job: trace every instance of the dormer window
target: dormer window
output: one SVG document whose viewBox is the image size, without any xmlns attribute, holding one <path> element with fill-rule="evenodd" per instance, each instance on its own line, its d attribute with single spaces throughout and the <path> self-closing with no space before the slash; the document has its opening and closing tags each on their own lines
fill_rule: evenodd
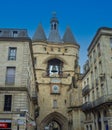
<svg viewBox="0 0 112 130">
<path fill-rule="evenodd" d="M 13 31 L 13 37 L 17 37 L 18 33 L 17 31 Z"/>
<path fill-rule="evenodd" d="M 2 33 L 1 29 L 0 31 L 0 35 Z"/>
<path fill-rule="evenodd" d="M 47 71 L 49 76 L 58 75 L 62 74 L 62 72 L 63 62 L 57 59 L 53 59 L 48 61 L 48 66 Z"/>
</svg>

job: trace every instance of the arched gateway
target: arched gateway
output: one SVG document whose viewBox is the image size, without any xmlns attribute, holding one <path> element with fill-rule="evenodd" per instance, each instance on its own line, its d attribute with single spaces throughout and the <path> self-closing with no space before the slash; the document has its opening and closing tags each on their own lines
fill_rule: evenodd
<svg viewBox="0 0 112 130">
<path fill-rule="evenodd" d="M 68 122 L 66 117 L 65 117 L 61 114 L 57 112 L 54 112 L 50 114 L 44 118 L 44 121 L 43 119 L 40 125 L 40 130 L 68 130 Z"/>
</svg>

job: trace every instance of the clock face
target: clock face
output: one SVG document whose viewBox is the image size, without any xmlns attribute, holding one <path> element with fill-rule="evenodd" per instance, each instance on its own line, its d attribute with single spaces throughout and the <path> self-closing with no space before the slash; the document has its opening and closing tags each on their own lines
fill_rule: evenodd
<svg viewBox="0 0 112 130">
<path fill-rule="evenodd" d="M 59 93 L 59 86 L 57 85 L 53 85 L 52 88 L 52 92 L 55 93 Z"/>
</svg>

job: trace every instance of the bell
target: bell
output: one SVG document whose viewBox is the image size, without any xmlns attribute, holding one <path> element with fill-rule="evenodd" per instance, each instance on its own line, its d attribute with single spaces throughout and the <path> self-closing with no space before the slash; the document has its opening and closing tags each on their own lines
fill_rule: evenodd
<svg viewBox="0 0 112 130">
<path fill-rule="evenodd" d="M 56 66 L 53 66 L 51 72 L 55 73 L 56 72 L 57 72 Z"/>
</svg>

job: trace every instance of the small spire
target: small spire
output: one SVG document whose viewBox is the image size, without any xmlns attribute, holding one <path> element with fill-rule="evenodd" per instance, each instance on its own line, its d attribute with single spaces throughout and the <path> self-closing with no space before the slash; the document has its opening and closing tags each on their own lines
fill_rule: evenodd
<svg viewBox="0 0 112 130">
<path fill-rule="evenodd" d="M 52 17 L 50 21 L 51 28 L 50 33 L 48 38 L 48 42 L 61 43 L 62 43 L 62 41 L 58 31 L 58 26 L 59 22 L 56 16 L 56 12 L 53 12 L 52 15 Z"/>
<path fill-rule="evenodd" d="M 55 17 L 56 17 L 56 12 L 52 12 L 52 16 Z"/>
<path fill-rule="evenodd" d="M 32 39 L 32 41 L 46 41 L 47 39 L 43 28 L 41 24 L 39 24 L 37 29 Z"/>
<path fill-rule="evenodd" d="M 67 27 L 64 35 L 63 38 L 64 43 L 73 43 L 77 44 L 77 43 L 70 28 L 71 27 Z"/>
</svg>

